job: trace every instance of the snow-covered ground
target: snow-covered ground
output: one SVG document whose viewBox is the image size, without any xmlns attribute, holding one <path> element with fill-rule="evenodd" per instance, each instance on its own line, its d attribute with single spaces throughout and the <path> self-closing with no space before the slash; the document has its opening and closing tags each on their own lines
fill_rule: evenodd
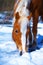
<svg viewBox="0 0 43 65">
<path fill-rule="evenodd" d="M 26 53 L 25 53 L 21 56 L 20 56 L 15 44 L 12 39 L 12 28 L 14 28 L 10 25 L 0 25 L 0 65 L 43 65 L 43 23 L 39 22 L 41 23 L 38 23 L 38 27 L 37 31 L 38 29 L 37 38 L 37 43 L 40 49 L 29 53 L 30 52 Z"/>
</svg>

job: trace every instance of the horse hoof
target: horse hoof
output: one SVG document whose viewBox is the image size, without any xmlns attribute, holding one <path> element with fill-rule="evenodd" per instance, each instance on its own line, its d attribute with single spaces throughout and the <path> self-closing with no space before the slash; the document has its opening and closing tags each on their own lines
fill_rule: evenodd
<svg viewBox="0 0 43 65">
<path fill-rule="evenodd" d="M 29 52 L 35 51 L 37 47 L 37 45 L 36 41 L 32 41 L 34 42 L 30 45 L 29 46 Z"/>
</svg>

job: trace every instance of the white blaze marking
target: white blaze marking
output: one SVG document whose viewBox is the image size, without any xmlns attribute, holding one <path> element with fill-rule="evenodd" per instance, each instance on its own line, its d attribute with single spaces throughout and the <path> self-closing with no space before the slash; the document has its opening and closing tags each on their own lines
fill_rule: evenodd
<svg viewBox="0 0 43 65">
<path fill-rule="evenodd" d="M 21 39 L 23 52 L 26 52 L 25 48 L 26 42 L 26 36 L 27 28 L 27 24 L 29 24 L 29 22 L 27 18 L 25 17 L 21 17 L 19 21 L 19 22 L 21 26 L 21 34 L 22 32 Z"/>
</svg>

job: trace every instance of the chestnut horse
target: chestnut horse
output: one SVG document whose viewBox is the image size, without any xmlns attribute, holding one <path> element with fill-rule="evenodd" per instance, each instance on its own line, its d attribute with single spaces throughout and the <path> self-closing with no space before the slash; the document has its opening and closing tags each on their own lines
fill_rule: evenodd
<svg viewBox="0 0 43 65">
<path fill-rule="evenodd" d="M 17 47 L 20 51 L 21 53 L 19 54 L 23 54 L 22 53 L 21 51 L 26 52 L 27 50 L 26 46 L 30 45 L 30 47 L 35 48 L 33 47 L 37 47 L 36 39 L 37 29 L 38 19 L 40 15 L 43 21 L 43 0 L 18 0 L 14 6 L 14 17 L 15 17 L 13 29 L 12 36 L 13 39 L 16 43 Z M 32 35 L 31 33 L 29 25 L 29 21 L 31 18 L 32 16 L 33 20 L 33 24 L 32 31 Z M 29 44 L 29 41 L 33 41 L 31 42 Z"/>
<path fill-rule="evenodd" d="M 29 16 L 29 10 L 26 8 L 29 1 L 30 4 L 30 1 L 28 0 L 18 0 L 18 3 L 17 1 L 15 5 L 14 8 L 15 6 L 14 11 L 14 24 L 13 28 L 12 37 L 16 44 L 16 45 L 20 52 L 20 55 L 25 52 L 28 51 L 28 47 L 26 46 L 29 46 L 29 34 L 30 30 L 29 25 L 29 21 L 31 17 L 31 13 Z"/>
</svg>

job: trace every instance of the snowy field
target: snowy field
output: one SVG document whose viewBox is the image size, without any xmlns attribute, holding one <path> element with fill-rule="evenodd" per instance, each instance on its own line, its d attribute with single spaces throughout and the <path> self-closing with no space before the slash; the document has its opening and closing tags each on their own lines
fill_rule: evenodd
<svg viewBox="0 0 43 65">
<path fill-rule="evenodd" d="M 41 49 L 37 50 L 36 48 L 36 51 L 30 52 L 31 53 L 27 52 L 29 53 L 25 53 L 21 56 L 20 56 L 15 44 L 12 39 L 12 28 L 14 28 L 10 25 L 0 25 L 0 65 L 43 65 L 43 23 L 41 22 L 39 24 L 38 22 L 38 27 L 37 31 L 38 29 L 37 37 L 37 41 L 38 47 Z"/>
</svg>

